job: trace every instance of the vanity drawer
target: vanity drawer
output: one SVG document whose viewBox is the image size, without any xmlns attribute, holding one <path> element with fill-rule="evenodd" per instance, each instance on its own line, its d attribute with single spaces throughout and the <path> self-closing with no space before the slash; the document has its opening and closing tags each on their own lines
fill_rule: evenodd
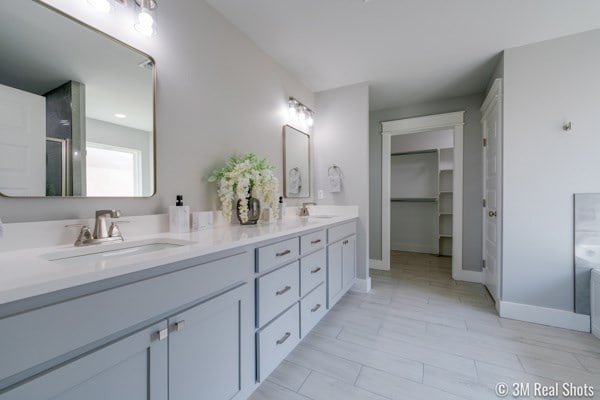
<svg viewBox="0 0 600 400">
<path fill-rule="evenodd" d="M 0 381 L 21 372 L 49 361 L 75 351 L 79 352 L 91 350 L 120 336 L 120 331 L 142 323 L 184 305 L 215 294 L 219 290 L 247 281 L 251 270 L 251 257 L 247 252 L 137 282 L 36 309 L 31 311 L 0 319 L 0 330 L 2 337 L 0 348 Z"/>
<path fill-rule="evenodd" d="M 256 272 L 263 272 L 271 268 L 289 261 L 293 260 L 299 256 L 299 238 L 294 238 L 283 241 L 266 246 L 257 249 Z"/>
<path fill-rule="evenodd" d="M 258 356 L 257 363 L 257 381 L 264 381 L 269 375 L 294 348 L 299 343 L 299 306 L 297 302 L 296 304 L 270 324 L 257 333 L 257 352 Z"/>
<path fill-rule="evenodd" d="M 323 247 L 326 243 L 326 234 L 325 230 L 320 230 L 322 231 L 315 232 L 301 236 L 300 240 L 301 242 L 301 254 L 306 254 L 310 252 Z"/>
<path fill-rule="evenodd" d="M 356 234 L 356 222 L 351 222 L 336 226 L 328 229 L 328 243 L 333 243 L 339 240 L 354 234 Z"/>
<path fill-rule="evenodd" d="M 325 281 L 326 265 L 327 259 L 326 254 L 326 250 L 323 249 L 314 253 L 304 257 L 300 261 L 300 296 L 304 296 L 321 283 Z"/>
<path fill-rule="evenodd" d="M 300 301 L 301 329 L 301 337 L 306 336 L 321 319 L 326 314 L 326 287 L 324 283 Z"/>
<path fill-rule="evenodd" d="M 299 261 L 293 263 L 269 273 L 257 279 L 257 327 L 263 326 L 288 307 L 298 300 L 299 296 Z"/>
</svg>

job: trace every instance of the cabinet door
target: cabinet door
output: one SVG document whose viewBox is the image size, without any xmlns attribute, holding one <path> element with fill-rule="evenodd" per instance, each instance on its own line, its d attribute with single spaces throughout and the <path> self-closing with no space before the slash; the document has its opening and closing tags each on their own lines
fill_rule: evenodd
<svg viewBox="0 0 600 400">
<path fill-rule="evenodd" d="M 343 288 L 342 272 L 343 258 L 343 240 L 330 245 L 328 247 L 327 282 L 328 309 L 336 302 L 334 301 L 341 292 Z"/>
<path fill-rule="evenodd" d="M 219 400 L 231 399 L 243 389 L 248 373 L 253 377 L 255 372 L 247 362 L 247 338 L 252 341 L 252 323 L 247 317 L 250 300 L 248 284 L 245 284 L 237 288 L 199 305 L 169 319 L 169 396 L 170 400 L 202 399 Z M 250 333 L 246 328 L 250 322 Z"/>
<path fill-rule="evenodd" d="M 166 400 L 168 392 L 167 387 L 168 368 L 167 359 L 166 321 L 163 321 L 66 364 L 0 395 L 0 400 L 29 400 L 33 399 L 72 400 L 97 400 L 116 399 L 139 400 Z M 160 330 L 165 336 L 159 335 Z"/>
<path fill-rule="evenodd" d="M 342 241 L 343 244 L 342 249 L 343 269 L 342 273 L 343 281 L 343 285 L 344 289 L 347 289 L 353 285 L 356 275 L 356 236 L 352 236 Z"/>
</svg>

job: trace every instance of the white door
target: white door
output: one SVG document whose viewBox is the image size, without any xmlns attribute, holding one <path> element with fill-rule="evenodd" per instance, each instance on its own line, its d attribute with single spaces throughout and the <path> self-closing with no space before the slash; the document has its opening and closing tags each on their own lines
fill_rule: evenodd
<svg viewBox="0 0 600 400">
<path fill-rule="evenodd" d="M 46 162 L 45 158 L 46 136 L 46 117 L 45 112 L 46 106 L 45 97 L 12 88 L 0 84 L 0 193 L 12 196 L 44 196 L 46 192 Z"/>
<path fill-rule="evenodd" d="M 484 282 L 495 301 L 497 309 L 501 295 L 501 198 L 501 145 L 502 121 L 501 82 L 498 78 L 495 82 L 482 107 L 483 119 L 482 117 L 484 144 L 483 151 L 484 185 L 483 232 Z"/>
</svg>

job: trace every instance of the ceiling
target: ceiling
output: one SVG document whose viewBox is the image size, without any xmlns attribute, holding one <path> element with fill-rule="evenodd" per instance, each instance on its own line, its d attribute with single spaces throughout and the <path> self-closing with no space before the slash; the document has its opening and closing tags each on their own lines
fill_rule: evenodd
<svg viewBox="0 0 600 400">
<path fill-rule="evenodd" d="M 279 63 L 294 74 L 312 91 L 320 91 L 367 81 L 371 89 L 371 109 L 375 110 L 477 93 L 484 91 L 502 50 L 584 31 L 600 28 L 600 0 L 315 0 L 206 0 L 215 8 Z"/>
</svg>

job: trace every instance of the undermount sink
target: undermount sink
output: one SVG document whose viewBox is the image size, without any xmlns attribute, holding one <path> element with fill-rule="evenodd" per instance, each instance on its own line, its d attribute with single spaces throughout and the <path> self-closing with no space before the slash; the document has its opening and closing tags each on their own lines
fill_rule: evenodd
<svg viewBox="0 0 600 400">
<path fill-rule="evenodd" d="M 124 242 L 116 244 L 108 244 L 94 245 L 87 247 L 74 249 L 48 254 L 41 256 L 46 260 L 62 264 L 72 264 L 87 263 L 115 259 L 122 257 L 144 254 L 172 248 L 182 247 L 195 242 L 165 238 L 159 238 L 140 241 L 130 242 Z"/>
</svg>

